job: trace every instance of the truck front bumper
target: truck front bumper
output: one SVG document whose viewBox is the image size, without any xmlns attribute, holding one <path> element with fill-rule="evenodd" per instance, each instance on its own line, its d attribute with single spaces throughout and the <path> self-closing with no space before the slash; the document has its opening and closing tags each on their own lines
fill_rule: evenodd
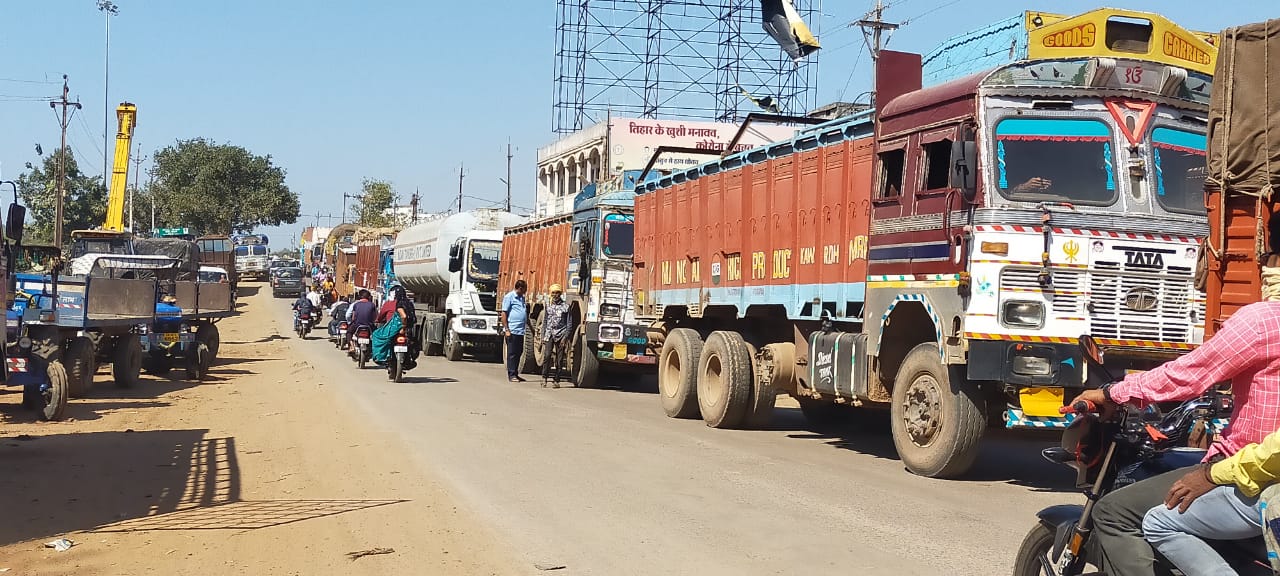
<svg viewBox="0 0 1280 576">
<path fill-rule="evenodd" d="M 498 330 L 499 317 L 492 315 L 460 315 L 452 318 L 451 328 L 457 336 L 460 343 L 465 347 L 494 347 L 500 344 L 502 336 Z"/>
<path fill-rule="evenodd" d="M 588 322 L 586 326 L 586 337 L 590 346 L 594 346 L 597 357 L 602 360 L 614 363 L 621 363 L 641 365 L 656 365 L 657 358 L 648 345 L 648 329 L 646 325 L 603 322 Z"/>
</svg>

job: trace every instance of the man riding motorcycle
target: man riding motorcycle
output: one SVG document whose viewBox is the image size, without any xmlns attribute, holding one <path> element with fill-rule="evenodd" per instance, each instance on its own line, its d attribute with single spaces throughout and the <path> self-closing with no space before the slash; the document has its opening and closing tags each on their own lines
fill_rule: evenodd
<svg viewBox="0 0 1280 576">
<path fill-rule="evenodd" d="M 361 289 L 356 296 L 356 301 L 352 303 L 348 309 L 348 328 L 347 341 L 343 343 L 345 346 L 349 344 L 350 340 L 356 332 L 357 328 L 363 326 L 368 327 L 371 332 L 374 327 L 374 322 L 377 310 L 375 306 L 371 301 L 372 297 L 368 290 Z"/>
<path fill-rule="evenodd" d="M 1154 507 L 1164 502 L 1179 506 L 1192 503 L 1198 495 L 1186 490 L 1184 479 L 1205 475 L 1202 468 L 1230 456 L 1248 444 L 1261 442 L 1265 436 L 1280 428 L 1280 302 L 1263 302 L 1246 306 L 1235 313 L 1216 334 L 1193 352 L 1148 372 L 1132 374 L 1119 382 L 1080 394 L 1072 403 L 1088 400 L 1110 412 L 1119 404 L 1130 404 L 1140 407 L 1155 403 L 1195 398 L 1219 382 L 1230 380 L 1234 399 L 1230 425 L 1214 442 L 1200 466 L 1165 473 L 1116 490 L 1101 498 L 1094 509 L 1095 541 L 1101 545 L 1104 567 L 1108 576 L 1149 576 L 1154 574 L 1154 551 L 1144 539 L 1142 529 L 1144 516 Z"/>
<path fill-rule="evenodd" d="M 331 337 L 339 335 L 339 326 L 341 322 L 346 321 L 347 311 L 350 306 L 348 298 L 344 296 L 334 303 L 329 312 L 330 319 L 329 326 L 329 333 Z"/>
<path fill-rule="evenodd" d="M 294 311 L 294 317 L 295 325 L 299 320 L 300 315 L 309 314 L 313 319 L 316 315 L 316 307 L 308 296 L 304 294 L 301 296 L 293 303 L 292 308 Z"/>
</svg>

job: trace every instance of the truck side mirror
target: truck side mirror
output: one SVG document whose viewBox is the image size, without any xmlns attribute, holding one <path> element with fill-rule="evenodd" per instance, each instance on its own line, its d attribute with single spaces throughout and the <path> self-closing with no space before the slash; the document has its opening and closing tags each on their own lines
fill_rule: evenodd
<svg viewBox="0 0 1280 576">
<path fill-rule="evenodd" d="M 589 255 L 590 251 L 590 245 L 587 239 L 585 238 L 580 239 L 578 247 L 578 253 L 580 257 L 585 259 Z"/>
<path fill-rule="evenodd" d="M 976 153 L 976 143 L 971 140 L 960 140 L 952 143 L 951 160 L 951 169 L 949 181 L 950 187 L 959 189 L 967 202 L 972 202 L 976 196 L 977 178 Z"/>
<path fill-rule="evenodd" d="M 25 207 L 16 203 L 11 203 L 9 206 L 5 226 L 5 236 L 14 243 L 20 245 L 23 237 L 26 212 Z"/>
</svg>

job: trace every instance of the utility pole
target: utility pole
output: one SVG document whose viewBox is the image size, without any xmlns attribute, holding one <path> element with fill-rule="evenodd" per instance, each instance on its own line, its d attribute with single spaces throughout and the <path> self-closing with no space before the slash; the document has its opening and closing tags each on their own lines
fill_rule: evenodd
<svg viewBox="0 0 1280 576">
<path fill-rule="evenodd" d="M 128 200 L 128 206 L 129 222 L 128 231 L 134 232 L 134 196 L 139 188 L 140 165 L 146 160 L 141 154 L 141 146 L 138 142 L 133 160 L 135 171 L 134 184 L 129 193 Z"/>
<path fill-rule="evenodd" d="M 875 8 L 854 24 L 862 28 L 864 35 L 864 41 L 868 42 L 873 63 L 873 67 L 878 60 L 882 47 L 886 42 L 883 37 L 883 32 L 896 30 L 900 27 L 898 23 L 891 23 L 883 21 L 883 14 L 886 8 L 882 0 L 877 0 Z"/>
<path fill-rule="evenodd" d="M 61 250 L 63 243 L 64 200 L 65 192 L 66 167 L 65 165 L 68 153 L 66 145 L 66 134 L 70 119 L 69 108 L 81 109 L 81 104 L 77 101 L 72 103 L 68 99 L 69 93 L 68 76 L 63 74 L 64 83 L 61 99 L 50 102 L 50 108 L 55 109 L 61 105 L 62 110 L 60 119 L 61 137 L 61 143 L 58 164 L 57 193 L 55 205 L 54 242 L 56 247 Z"/>
<path fill-rule="evenodd" d="M 512 190 L 511 177 L 511 170 L 513 157 L 511 144 L 509 139 L 507 146 L 507 176 L 504 182 L 506 184 L 507 188 L 505 211 L 509 213 L 511 210 L 511 194 Z"/>
<path fill-rule="evenodd" d="M 459 174 L 459 181 L 458 204 L 458 213 L 462 213 L 463 199 L 463 184 L 465 176 L 464 171 L 464 164 L 460 163 Z"/>
<path fill-rule="evenodd" d="M 410 205 L 411 209 L 410 222 L 412 224 L 417 224 L 420 199 L 419 189 L 415 186 L 415 192 L 411 198 Z"/>
<path fill-rule="evenodd" d="M 151 203 L 151 232 L 153 235 L 156 228 L 156 206 L 155 199 L 154 176 L 154 167 L 150 170 L 148 187 Z"/>
</svg>

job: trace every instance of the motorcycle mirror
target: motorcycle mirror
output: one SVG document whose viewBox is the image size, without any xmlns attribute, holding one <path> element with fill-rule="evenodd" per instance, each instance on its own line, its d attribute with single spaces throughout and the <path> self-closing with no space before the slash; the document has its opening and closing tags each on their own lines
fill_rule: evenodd
<svg viewBox="0 0 1280 576">
<path fill-rule="evenodd" d="M 1078 341 L 1081 352 L 1085 360 L 1091 364 L 1097 366 L 1103 365 L 1103 355 L 1096 341 L 1089 335 L 1081 335 Z"/>
</svg>

